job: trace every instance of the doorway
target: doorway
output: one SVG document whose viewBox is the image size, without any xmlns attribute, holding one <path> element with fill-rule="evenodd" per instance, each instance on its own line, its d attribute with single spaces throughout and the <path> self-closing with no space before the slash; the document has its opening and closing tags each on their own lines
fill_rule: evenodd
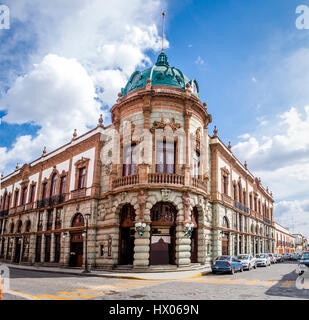
<svg viewBox="0 0 309 320">
<path fill-rule="evenodd" d="M 15 250 L 14 261 L 15 263 L 19 263 L 20 262 L 21 248 L 21 238 L 16 238 L 16 243 Z"/>
<path fill-rule="evenodd" d="M 83 240 L 82 233 L 80 232 L 76 233 L 72 233 L 71 235 L 70 252 L 70 264 L 69 262 L 70 267 L 82 267 L 83 263 Z"/>
<path fill-rule="evenodd" d="M 228 247 L 229 245 L 228 236 L 225 232 L 224 235 L 222 237 L 222 255 L 229 255 L 228 250 L 229 252 Z"/>
<path fill-rule="evenodd" d="M 191 238 L 191 263 L 197 263 L 198 261 L 198 212 L 197 207 L 194 207 L 193 210 L 192 215 L 192 219 L 191 219 L 194 226 Z"/>
<path fill-rule="evenodd" d="M 35 262 L 40 262 L 41 258 L 41 246 L 42 238 L 41 236 L 37 236 L 36 243 L 36 249 L 35 258 Z"/>
<path fill-rule="evenodd" d="M 135 211 L 133 205 L 127 204 L 122 207 L 120 215 L 119 250 L 119 254 L 118 265 L 133 265 L 134 259 L 134 251 L 135 229 L 134 225 L 135 219 Z"/>
<path fill-rule="evenodd" d="M 155 265 L 176 264 L 175 254 L 176 232 L 176 226 L 175 222 L 177 213 L 176 209 L 172 204 L 163 202 L 159 202 L 152 208 L 151 213 L 152 222 L 151 229 L 151 236 L 150 259 L 150 265 Z"/>
</svg>

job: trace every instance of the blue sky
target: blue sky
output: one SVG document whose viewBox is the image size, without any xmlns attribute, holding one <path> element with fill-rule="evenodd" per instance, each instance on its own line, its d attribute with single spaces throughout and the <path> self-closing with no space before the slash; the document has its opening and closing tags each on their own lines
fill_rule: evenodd
<svg viewBox="0 0 309 320">
<path fill-rule="evenodd" d="M 194 1 L 134 0 L 130 1 L 116 0 L 111 3 L 97 0 L 56 0 L 52 2 L 39 0 L 0 0 L 0 4 L 5 4 L 10 7 L 11 30 L 0 30 L 0 115 L 3 119 L 0 129 L 0 170 L 7 173 L 15 167 L 17 161 L 22 164 L 40 156 L 45 144 L 51 149 L 69 140 L 75 128 L 81 133 L 95 125 L 101 109 L 106 111 L 115 101 L 118 93 L 134 70 L 149 67 L 155 60 L 160 51 L 162 22 L 161 15 L 162 10 L 167 11 L 165 35 L 169 46 L 166 50 L 170 64 L 181 69 L 189 78 L 196 78 L 199 83 L 201 100 L 208 103 L 208 111 L 213 115 L 213 122 L 210 126 L 210 134 L 215 124 L 218 128 L 220 137 L 226 144 L 231 141 L 235 155 L 242 161 L 247 160 L 249 168 L 273 191 L 276 198 L 277 211 L 282 223 L 288 223 L 293 212 L 298 212 L 297 223 L 301 226 L 309 216 L 308 184 L 309 178 L 309 108 L 309 92 L 306 87 L 309 80 L 309 30 L 296 29 L 296 8 L 300 5 L 309 5 L 309 0 L 212 0 Z M 105 111 L 105 124 L 111 120 Z"/>
</svg>

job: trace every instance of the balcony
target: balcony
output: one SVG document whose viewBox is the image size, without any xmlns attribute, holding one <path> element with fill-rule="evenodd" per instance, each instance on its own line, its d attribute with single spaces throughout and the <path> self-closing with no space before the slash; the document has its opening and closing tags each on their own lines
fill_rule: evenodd
<svg viewBox="0 0 309 320">
<path fill-rule="evenodd" d="M 267 224 L 271 224 L 271 220 L 265 217 L 264 216 L 264 220 L 263 218 L 264 222 L 266 222 Z"/>
<path fill-rule="evenodd" d="M 57 195 L 50 198 L 48 198 L 40 200 L 37 201 L 37 208 L 39 209 L 48 207 L 60 204 L 64 202 L 65 200 L 65 194 L 60 194 L 62 195 Z"/>
<path fill-rule="evenodd" d="M 0 211 L 0 217 L 5 216 L 7 216 L 9 212 L 8 208 L 7 210 L 4 210 Z"/>
<path fill-rule="evenodd" d="M 182 175 L 175 174 L 157 173 L 151 173 L 149 174 L 148 175 L 148 183 L 151 184 L 169 184 L 180 185 L 184 185 L 184 176 Z"/>
<path fill-rule="evenodd" d="M 242 211 L 248 214 L 249 212 L 249 208 L 239 202 L 235 200 L 234 201 L 234 207 L 241 211 Z"/>
<path fill-rule="evenodd" d="M 194 178 L 192 178 L 192 183 L 193 187 L 197 188 L 202 189 L 207 193 L 208 190 L 207 186 L 207 182 L 204 181 L 200 179 Z"/>
<path fill-rule="evenodd" d="M 128 175 L 130 176 L 119 177 L 121 178 L 116 178 L 113 182 L 113 188 L 114 188 L 131 185 L 135 185 L 139 183 L 139 176 L 137 175 Z"/>
<path fill-rule="evenodd" d="M 71 194 L 71 199 L 76 199 L 86 197 L 86 188 L 80 188 L 82 189 L 77 189 L 72 191 Z"/>
</svg>

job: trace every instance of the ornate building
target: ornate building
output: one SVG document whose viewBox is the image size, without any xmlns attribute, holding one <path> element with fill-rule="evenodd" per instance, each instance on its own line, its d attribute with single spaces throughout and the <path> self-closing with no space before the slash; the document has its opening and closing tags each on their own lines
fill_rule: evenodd
<svg viewBox="0 0 309 320">
<path fill-rule="evenodd" d="M 198 81 L 188 79 L 180 70 L 169 65 L 166 54 L 162 51 L 155 65 L 151 68 L 133 73 L 111 110 L 112 125 L 105 127 L 101 116 L 96 128 L 79 137 L 75 133 L 69 143 L 49 153 L 44 150 L 40 158 L 19 168 L 2 179 L 0 217 L 0 260 L 16 263 L 50 265 L 69 267 L 82 267 L 85 259 L 85 214 L 90 213 L 88 235 L 88 262 L 92 268 L 153 270 L 151 269 L 180 270 L 210 266 L 211 259 L 221 254 L 274 252 L 273 205 L 272 195 L 249 171 L 246 164 L 240 163 L 233 154 L 230 145 L 226 146 L 219 138 L 216 127 L 211 137 L 208 132 L 208 126 L 212 119 L 206 104 L 200 101 Z"/>
</svg>

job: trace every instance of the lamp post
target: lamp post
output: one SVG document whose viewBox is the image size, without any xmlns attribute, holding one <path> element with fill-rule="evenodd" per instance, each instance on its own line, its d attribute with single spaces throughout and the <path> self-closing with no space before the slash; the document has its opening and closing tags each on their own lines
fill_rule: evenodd
<svg viewBox="0 0 309 320">
<path fill-rule="evenodd" d="M 86 229 L 85 233 L 86 237 L 85 242 L 85 268 L 83 272 L 81 273 L 90 273 L 90 271 L 88 269 L 88 255 L 87 251 L 88 239 L 88 222 L 89 218 L 91 215 L 92 214 L 89 213 L 85 214 L 86 220 Z"/>
</svg>

